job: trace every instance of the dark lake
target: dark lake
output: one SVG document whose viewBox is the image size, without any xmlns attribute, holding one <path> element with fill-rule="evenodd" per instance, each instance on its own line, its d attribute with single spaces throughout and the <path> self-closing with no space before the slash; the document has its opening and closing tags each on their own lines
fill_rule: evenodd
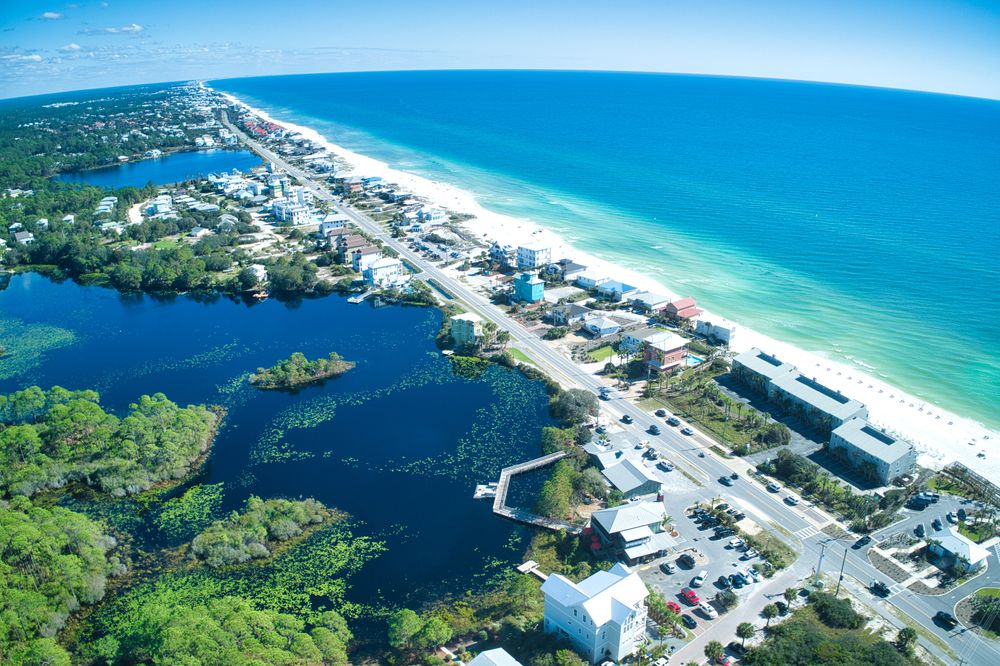
<svg viewBox="0 0 1000 666">
<path fill-rule="evenodd" d="M 10 354 L 0 359 L 0 391 L 6 393 L 31 385 L 98 389 L 104 406 L 121 414 L 140 394 L 162 392 L 179 404 L 206 403 L 223 405 L 229 413 L 199 483 L 224 483 L 224 511 L 240 507 L 248 496 L 297 498 L 311 496 L 352 514 L 356 532 L 384 541 L 388 549 L 355 574 L 347 597 L 358 604 L 417 603 L 439 593 L 469 590 L 490 561 L 516 562 L 526 546 L 527 530 L 492 516 L 490 502 L 471 499 L 475 484 L 495 480 L 501 467 L 539 455 L 539 429 L 549 423 L 544 387 L 514 371 L 492 365 L 480 378 L 460 378 L 433 344 L 442 316 L 435 308 L 353 306 L 338 297 L 287 303 L 270 300 L 250 306 L 222 298 L 209 302 L 188 297 L 123 296 L 111 290 L 54 282 L 35 273 L 14 276 L 0 296 L 0 337 Z M 298 350 L 313 358 L 334 351 L 358 365 L 342 377 L 294 393 L 256 391 L 245 380 L 246 374 Z M 522 485 L 516 493 L 530 502 L 531 491 Z"/>
<path fill-rule="evenodd" d="M 213 173 L 227 172 L 235 168 L 242 172 L 261 165 L 261 159 L 252 152 L 231 150 L 212 149 L 174 153 L 158 158 L 147 159 L 137 162 L 71 173 L 59 174 L 56 178 L 66 182 L 81 183 L 108 188 L 131 186 L 141 187 L 150 182 L 159 185 L 178 182 Z"/>
</svg>

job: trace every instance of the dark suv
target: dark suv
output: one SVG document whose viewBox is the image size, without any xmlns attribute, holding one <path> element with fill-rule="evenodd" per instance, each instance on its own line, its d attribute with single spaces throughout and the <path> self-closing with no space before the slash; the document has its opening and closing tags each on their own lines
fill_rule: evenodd
<svg viewBox="0 0 1000 666">
<path fill-rule="evenodd" d="M 689 554 L 685 553 L 678 557 L 678 563 L 686 568 L 693 568 L 695 565 L 695 561 L 693 557 Z"/>
</svg>

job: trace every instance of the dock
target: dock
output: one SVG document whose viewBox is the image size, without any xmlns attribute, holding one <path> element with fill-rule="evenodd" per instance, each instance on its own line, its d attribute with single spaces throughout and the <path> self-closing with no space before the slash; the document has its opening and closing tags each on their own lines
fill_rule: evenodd
<svg viewBox="0 0 1000 666">
<path fill-rule="evenodd" d="M 372 294 L 375 290 L 369 290 L 361 294 L 351 297 L 347 299 L 348 303 L 355 304 L 359 304 L 363 302 L 368 296 Z"/>
<path fill-rule="evenodd" d="M 474 494 L 474 499 L 480 499 L 495 498 L 498 484 L 495 481 L 487 484 L 477 484 Z"/>
<path fill-rule="evenodd" d="M 582 534 L 582 528 L 569 522 L 540 516 L 529 511 L 506 506 L 506 499 L 511 478 L 516 475 L 544 467 L 553 464 L 567 455 L 566 451 L 561 451 L 505 468 L 501 471 L 500 477 L 496 485 L 493 508 L 493 513 L 514 521 L 554 530 L 563 530 L 571 534 Z"/>
<path fill-rule="evenodd" d="M 516 567 L 517 571 L 523 574 L 530 574 L 534 575 L 544 582 L 547 580 L 548 576 L 539 570 L 539 564 L 533 560 L 530 560 Z"/>
</svg>

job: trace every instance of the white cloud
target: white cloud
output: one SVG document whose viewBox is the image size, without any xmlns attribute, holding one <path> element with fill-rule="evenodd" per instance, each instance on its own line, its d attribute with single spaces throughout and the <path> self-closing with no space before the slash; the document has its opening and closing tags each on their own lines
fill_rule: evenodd
<svg viewBox="0 0 1000 666">
<path fill-rule="evenodd" d="M 63 51 L 79 51 L 82 47 L 78 44 L 74 43 L 68 43 L 60 49 Z"/>
<path fill-rule="evenodd" d="M 24 54 L 10 54 L 1 56 L 0 59 L 12 62 L 41 62 L 43 59 L 41 55 L 35 54 L 26 55 Z"/>
<path fill-rule="evenodd" d="M 58 20 L 64 18 L 64 16 L 62 13 L 51 11 L 47 11 L 41 14 L 40 18 L 46 20 Z"/>
<path fill-rule="evenodd" d="M 120 32 L 132 33 L 136 33 L 140 32 L 144 30 L 144 26 L 134 23 L 130 24 L 130 25 L 120 28 Z"/>
</svg>

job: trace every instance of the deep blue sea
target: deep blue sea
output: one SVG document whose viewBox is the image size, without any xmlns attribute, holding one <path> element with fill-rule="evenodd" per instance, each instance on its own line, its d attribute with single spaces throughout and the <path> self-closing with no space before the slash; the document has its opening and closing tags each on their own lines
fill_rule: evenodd
<svg viewBox="0 0 1000 666">
<path fill-rule="evenodd" d="M 658 277 L 676 291 L 692 295 L 711 310 L 760 331 L 836 360 L 853 362 L 897 386 L 955 412 L 1000 427 L 1000 299 L 996 295 L 1000 266 L 1000 102 L 904 91 L 772 80 L 632 73 L 459 71 L 329 74 L 224 80 L 211 84 L 287 121 L 314 127 L 336 143 L 410 171 L 452 183 L 476 193 L 489 209 L 528 218 L 559 232 L 581 249 Z"/>
<path fill-rule="evenodd" d="M 164 157 L 142 160 L 137 162 L 57 175 L 57 179 L 74 183 L 80 183 L 109 188 L 130 186 L 141 187 L 150 182 L 160 185 L 178 182 L 212 173 L 228 172 L 235 168 L 241 171 L 247 171 L 262 164 L 260 158 L 253 153 L 243 150 L 236 151 L 219 149 L 210 149 L 172 153 Z"/>
</svg>

